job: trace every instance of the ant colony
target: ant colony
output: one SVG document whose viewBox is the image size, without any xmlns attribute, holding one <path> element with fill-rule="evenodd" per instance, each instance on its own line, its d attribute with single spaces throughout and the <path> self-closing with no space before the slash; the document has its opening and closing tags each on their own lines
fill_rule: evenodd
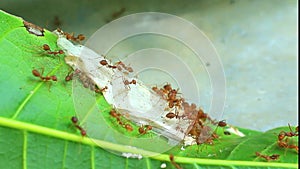
<svg viewBox="0 0 300 169">
<path fill-rule="evenodd" d="M 205 143 L 212 144 L 214 139 L 218 137 L 212 128 L 213 126 L 226 127 L 226 121 L 214 121 L 200 108 L 193 103 L 188 103 L 181 95 L 179 89 L 175 89 L 168 83 L 161 87 L 154 87 L 150 88 L 143 84 L 140 80 L 133 76 L 134 69 L 120 61 L 114 64 L 104 57 L 96 53 L 92 50 L 82 45 L 73 45 L 68 39 L 70 39 L 69 35 L 60 30 L 55 32 L 58 36 L 57 45 L 64 50 L 66 55 L 65 62 L 73 68 L 74 72 L 66 77 L 66 81 L 71 80 L 76 75 L 83 86 L 95 92 L 101 92 L 107 101 L 114 109 L 110 111 L 110 115 L 118 124 L 129 132 L 135 132 L 139 135 L 144 135 L 151 131 L 156 132 L 159 136 L 167 139 L 169 145 L 176 145 L 184 140 L 186 145 L 190 145 L 195 144 L 199 145 Z M 121 121 L 121 116 L 134 123 L 140 128 L 134 128 L 128 123 Z M 79 37 L 71 39 L 76 41 Z M 91 129 L 87 129 L 87 133 Z"/>
</svg>

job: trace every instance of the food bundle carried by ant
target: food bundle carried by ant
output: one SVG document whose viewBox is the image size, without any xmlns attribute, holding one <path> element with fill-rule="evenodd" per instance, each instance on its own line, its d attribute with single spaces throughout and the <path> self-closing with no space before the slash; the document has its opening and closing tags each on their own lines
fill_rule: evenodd
<svg viewBox="0 0 300 169">
<path fill-rule="evenodd" d="M 295 131 L 293 131 L 289 123 L 288 125 L 290 130 L 289 132 L 281 131 L 278 135 L 277 145 L 282 148 L 289 149 L 295 149 L 295 150 L 298 154 L 298 145 L 290 144 L 289 142 L 289 138 L 296 137 L 298 137 L 298 125 L 295 129 Z"/>
<path fill-rule="evenodd" d="M 187 102 L 179 91 L 179 89 L 175 89 L 168 83 L 161 88 L 157 87 L 150 88 L 142 83 L 138 78 L 132 78 L 130 73 L 134 73 L 132 68 L 120 61 L 115 64 L 111 64 L 109 60 L 86 47 L 80 45 L 76 46 L 71 42 L 67 40 L 64 34 L 57 32 L 58 37 L 57 45 L 65 51 L 67 56 L 65 58 L 66 63 L 74 69 L 73 78 L 78 78 L 85 87 L 97 92 L 104 91 L 103 95 L 107 102 L 115 108 L 116 112 L 110 114 L 117 122 L 117 123 L 128 131 L 130 131 L 135 128 L 130 124 L 135 123 L 137 126 L 141 124 L 145 125 L 139 128 L 137 132 L 142 136 L 151 130 L 167 138 L 168 144 L 172 145 L 179 144 L 186 137 L 190 137 L 195 140 L 193 144 L 197 143 L 199 145 L 205 143 L 212 144 L 213 139 L 217 138 L 212 127 L 217 126 L 204 110 L 199 107 L 195 104 Z M 123 117 L 133 123 L 125 123 L 120 116 L 127 113 L 130 115 Z M 225 125 L 221 122 L 219 126 Z M 77 96 L 80 100 L 83 97 Z"/>
<path fill-rule="evenodd" d="M 91 78 L 81 71 L 77 69 L 73 72 L 75 73 L 68 74 L 65 78 L 65 81 L 69 81 L 73 79 L 73 76 L 77 77 L 80 81 L 82 84 L 84 88 L 89 88 L 90 90 L 95 92 L 96 93 L 102 93 L 109 88 L 106 86 L 100 89 L 94 82 Z"/>
</svg>

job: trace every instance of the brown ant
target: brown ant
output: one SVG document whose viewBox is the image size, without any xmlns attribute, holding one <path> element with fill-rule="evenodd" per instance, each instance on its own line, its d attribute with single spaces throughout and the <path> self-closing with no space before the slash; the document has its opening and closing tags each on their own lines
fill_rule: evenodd
<svg viewBox="0 0 300 169">
<path fill-rule="evenodd" d="M 175 168 L 178 169 L 182 169 L 181 166 L 176 163 L 174 159 L 174 155 L 172 154 L 170 154 L 169 157 L 170 161 Z"/>
<path fill-rule="evenodd" d="M 72 116 L 71 119 L 72 123 L 74 124 L 76 128 L 80 130 L 81 134 L 83 137 L 86 136 L 87 133 L 86 132 L 82 127 L 78 125 L 78 118 L 76 116 Z"/>
<path fill-rule="evenodd" d="M 271 156 L 260 154 L 262 153 L 256 152 L 255 153 L 257 157 L 260 157 L 266 159 L 268 162 L 272 160 L 278 160 L 280 156 L 281 155 L 276 154 L 270 155 Z"/>
<path fill-rule="evenodd" d="M 33 71 L 32 69 L 32 73 L 35 77 L 39 77 L 42 81 L 48 81 L 52 80 L 53 81 L 57 81 L 57 77 L 55 75 L 49 76 L 42 76 L 40 72 L 38 70 L 34 69 Z"/>
<path fill-rule="evenodd" d="M 43 45 L 43 49 L 45 52 L 46 50 L 49 55 L 50 55 L 54 54 L 52 55 L 64 54 L 64 51 L 62 50 L 55 51 L 51 51 L 50 47 L 48 46 L 50 45 L 45 44 Z"/>
</svg>

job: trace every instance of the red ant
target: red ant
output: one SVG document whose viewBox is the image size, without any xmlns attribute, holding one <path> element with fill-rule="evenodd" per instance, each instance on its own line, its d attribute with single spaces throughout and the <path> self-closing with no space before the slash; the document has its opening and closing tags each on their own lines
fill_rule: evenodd
<svg viewBox="0 0 300 169">
<path fill-rule="evenodd" d="M 127 67 L 125 68 L 128 72 L 132 73 L 133 71 L 132 67 Z"/>
<path fill-rule="evenodd" d="M 174 118 L 175 116 L 177 118 L 176 114 L 172 112 L 168 112 L 170 113 L 166 114 L 166 117 L 170 119 Z"/>
<path fill-rule="evenodd" d="M 125 124 L 124 128 L 128 131 L 130 132 L 133 131 L 133 127 L 129 124 Z"/>
<path fill-rule="evenodd" d="M 171 119 L 175 117 L 177 119 L 183 118 L 186 116 L 184 115 L 179 116 L 178 110 L 177 112 L 175 109 L 175 113 L 171 112 L 167 113 L 166 116 L 167 118 Z"/>
<path fill-rule="evenodd" d="M 121 114 L 116 112 L 113 108 L 110 112 L 110 115 L 115 118 L 116 118 L 116 119 L 120 125 L 123 125 L 123 123 L 122 123 L 120 118 Z"/>
<path fill-rule="evenodd" d="M 151 125 L 147 125 L 143 126 L 143 125 L 139 127 L 139 133 L 143 135 L 144 134 L 145 134 L 150 130 L 152 130 L 152 126 Z"/>
<path fill-rule="evenodd" d="M 121 115 L 122 114 L 118 113 L 113 109 L 110 111 L 110 115 L 115 118 L 116 118 L 117 121 L 119 125 L 120 125 L 125 128 L 126 130 L 130 132 L 133 131 L 133 127 L 129 124 L 126 124 L 123 126 L 123 122 L 122 122 L 120 117 Z"/>
<path fill-rule="evenodd" d="M 155 86 L 151 88 L 153 89 L 152 90 L 158 94 L 161 98 L 165 99 L 165 95 L 163 91 L 158 89 L 159 88 Z"/>
<path fill-rule="evenodd" d="M 108 65 L 108 68 L 115 69 L 118 67 L 114 65 Z"/>
<path fill-rule="evenodd" d="M 256 156 L 266 159 L 269 163 L 270 160 L 278 160 L 280 156 L 281 155 L 276 154 L 270 155 L 271 156 L 260 154 L 262 153 L 256 152 L 256 154 L 255 152 Z"/>
<path fill-rule="evenodd" d="M 292 130 L 290 125 L 288 122 L 288 127 L 289 125 L 290 132 L 285 132 L 285 136 L 289 137 L 298 136 L 298 126 L 296 127 L 294 133 L 293 130 Z"/>
<path fill-rule="evenodd" d="M 226 135 L 230 135 L 230 133 L 229 132 L 225 132 L 224 129 L 225 126 L 226 128 L 227 124 L 225 120 L 222 120 L 217 122 L 217 126 L 215 130 L 214 131 L 215 134 L 218 128 L 219 127 L 223 128 L 223 133 Z"/>
<path fill-rule="evenodd" d="M 99 63 L 103 66 L 107 66 L 109 68 L 115 69 L 118 67 L 114 65 L 109 65 L 107 61 L 108 60 L 103 59 L 105 60 L 101 60 Z"/>
<path fill-rule="evenodd" d="M 174 88 L 173 90 L 170 84 L 167 84 L 162 87 L 164 88 L 159 89 L 156 87 L 152 87 L 153 92 L 154 91 L 160 96 L 167 101 L 168 101 L 168 106 L 169 108 L 173 108 L 175 106 L 178 108 L 180 108 L 182 103 L 184 102 L 184 99 L 182 98 L 177 98 L 178 90 L 180 89 L 175 90 Z"/>
<path fill-rule="evenodd" d="M 72 74 L 68 74 L 65 78 L 66 83 L 67 82 L 73 79 L 73 73 L 70 73 Z"/>
<path fill-rule="evenodd" d="M 195 110 L 197 112 L 196 117 L 194 113 L 191 115 L 186 115 L 194 122 L 187 128 L 188 134 L 189 134 L 195 138 L 197 145 L 203 144 L 204 143 L 213 144 L 213 140 L 219 137 L 216 133 L 210 134 L 211 130 L 211 127 L 207 126 L 204 125 L 204 123 L 208 117 L 206 113 L 204 113 L 202 109 L 197 110 L 199 111 Z M 193 108 L 195 107 L 191 105 L 189 108 Z"/>
<path fill-rule="evenodd" d="M 122 69 L 122 68 L 131 73 L 133 72 L 133 71 L 132 67 L 128 66 L 127 66 L 122 62 L 120 61 L 115 64 L 120 72 Z"/>
<path fill-rule="evenodd" d="M 288 124 L 290 130 L 289 132 L 281 131 L 278 135 L 278 139 L 277 143 L 279 147 L 286 148 L 295 149 L 298 154 L 298 146 L 296 145 L 291 144 L 290 146 L 288 143 L 288 138 L 291 137 L 298 136 L 298 125 L 295 129 L 295 131 L 292 130 L 290 124 Z"/>
<path fill-rule="evenodd" d="M 104 66 L 108 65 L 108 64 L 107 60 L 101 60 L 99 63 Z"/>
<path fill-rule="evenodd" d="M 37 77 L 38 77 L 43 81 L 47 81 L 52 80 L 53 81 L 57 81 L 57 77 L 55 75 L 49 76 L 42 76 L 40 72 L 38 70 L 34 69 L 33 71 L 32 69 L 32 74 Z"/>
<path fill-rule="evenodd" d="M 278 141 L 282 141 L 285 137 L 289 137 L 298 136 L 298 125 L 295 129 L 295 131 L 292 130 L 290 124 L 288 124 L 290 131 L 290 132 L 281 131 L 278 135 Z"/>
<path fill-rule="evenodd" d="M 58 16 L 54 16 L 53 22 L 52 22 L 55 27 L 60 27 L 62 24 L 62 22 Z"/>
<path fill-rule="evenodd" d="M 122 7 L 121 9 L 111 14 L 111 15 L 110 19 L 107 19 L 106 21 L 107 23 L 112 21 L 113 20 L 114 20 L 120 17 L 126 10 L 126 8 Z"/>
<path fill-rule="evenodd" d="M 134 79 L 130 81 L 126 80 L 123 81 L 125 85 L 134 84 L 136 84 L 136 79 L 135 81 Z"/>
<path fill-rule="evenodd" d="M 218 122 L 218 127 L 223 127 L 227 126 L 227 124 L 225 120 L 222 120 Z"/>
<path fill-rule="evenodd" d="M 82 127 L 78 125 L 78 118 L 76 116 L 72 116 L 71 119 L 72 123 L 74 124 L 76 128 L 80 130 L 81 134 L 83 137 L 86 136 L 87 133 L 86 132 Z"/>
<path fill-rule="evenodd" d="M 64 51 L 63 50 L 55 51 L 51 51 L 50 47 L 48 46 L 50 45 L 44 44 L 43 46 L 43 50 L 47 51 L 47 53 L 51 55 L 51 54 L 56 55 L 60 54 L 64 54 Z"/>
<path fill-rule="evenodd" d="M 173 166 L 177 169 L 183 169 L 180 167 L 181 166 L 177 164 L 174 159 L 174 155 L 172 154 L 170 154 L 169 158 L 171 163 L 172 163 Z"/>
<path fill-rule="evenodd" d="M 70 33 L 72 34 L 66 32 L 62 33 L 66 36 L 66 39 L 71 40 L 75 42 L 83 41 L 85 38 L 86 37 L 82 34 L 77 35 L 77 37 L 74 36 L 74 33 Z"/>
<path fill-rule="evenodd" d="M 286 139 L 284 143 L 283 141 L 278 141 L 278 146 L 284 148 L 288 149 L 286 148 L 295 149 L 298 154 L 298 152 L 299 150 L 297 145 L 291 145 L 293 144 L 290 145 L 287 143 L 288 139 Z"/>
<path fill-rule="evenodd" d="M 95 91 L 97 93 L 102 93 L 106 90 L 109 88 L 106 86 L 104 88 L 100 89 L 99 90 L 98 86 L 96 86 Z"/>
<path fill-rule="evenodd" d="M 171 85 L 169 84 L 167 84 L 163 86 L 164 90 L 170 92 L 172 89 Z"/>
</svg>

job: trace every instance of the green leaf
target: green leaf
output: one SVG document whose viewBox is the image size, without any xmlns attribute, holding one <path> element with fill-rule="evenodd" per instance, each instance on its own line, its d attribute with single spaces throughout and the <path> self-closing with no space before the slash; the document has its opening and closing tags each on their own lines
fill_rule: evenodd
<svg viewBox="0 0 300 169">
<path fill-rule="evenodd" d="M 243 137 L 232 135 L 224 135 L 222 129 L 217 130 L 220 138 L 214 141 L 213 145 L 188 146 L 183 152 L 178 145 L 164 154 L 150 157 L 154 152 L 138 150 L 133 150 L 128 147 L 86 137 L 82 137 L 71 122 L 69 118 L 75 114 L 72 96 L 71 83 L 64 80 L 66 76 L 71 70 L 69 66 L 64 63 L 64 55 L 50 55 L 42 49 L 43 44 L 48 44 L 53 51 L 58 50 L 56 43 L 57 36 L 44 29 L 44 36 L 38 36 L 27 31 L 22 19 L 0 11 L 0 19 L 1 23 L 0 30 L 0 93 L 2 98 L 0 104 L 1 111 L 0 118 L 0 168 L 108 168 L 160 168 L 162 163 L 166 163 L 167 168 L 176 168 L 169 161 L 169 154 L 175 154 L 175 162 L 184 168 L 225 168 L 241 168 L 245 167 L 266 168 L 297 168 L 297 160 L 298 156 L 294 149 L 282 149 L 277 146 L 277 136 L 280 131 L 289 131 L 288 127 L 277 128 L 263 133 L 246 129 L 239 129 L 247 136 Z M 44 76 L 57 75 L 58 82 L 46 82 L 32 75 L 33 68 L 39 70 Z M 280 160 L 272 162 L 268 162 L 255 156 L 256 151 L 266 154 L 280 154 Z M 144 155 L 142 159 L 125 158 L 105 150 L 103 148 L 119 153 L 128 152 Z M 97 95 L 97 99 L 106 114 L 106 118 L 110 119 L 108 111 L 110 107 L 101 95 Z M 298 140 L 291 139 L 290 144 L 298 144 Z"/>
</svg>

